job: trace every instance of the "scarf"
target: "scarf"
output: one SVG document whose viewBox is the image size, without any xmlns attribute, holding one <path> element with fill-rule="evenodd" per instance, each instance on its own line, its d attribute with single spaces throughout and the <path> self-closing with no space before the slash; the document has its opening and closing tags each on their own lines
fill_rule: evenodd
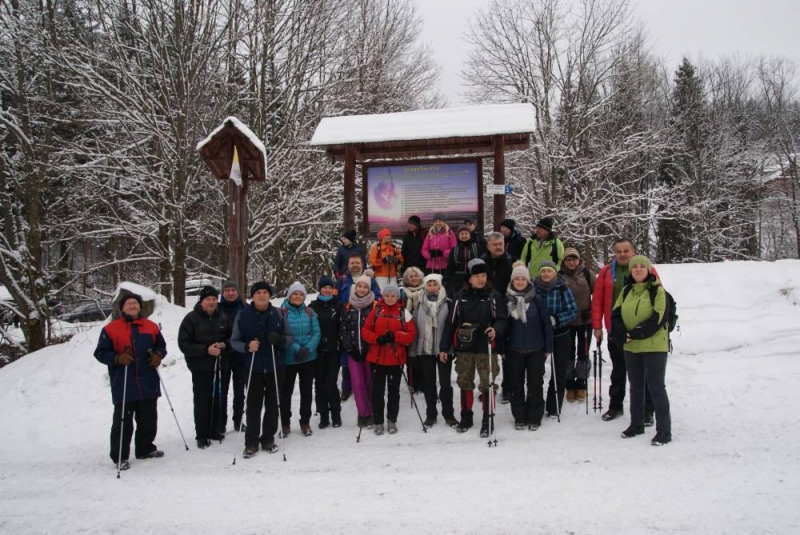
<svg viewBox="0 0 800 535">
<path fill-rule="evenodd" d="M 434 326 L 438 326 L 438 315 L 441 303 L 445 301 L 447 297 L 445 289 L 440 287 L 438 294 L 431 294 L 426 291 L 426 298 L 420 305 L 425 316 L 423 342 L 420 354 L 427 355 L 434 355 L 439 352 L 436 350 L 434 336 L 433 332 Z"/>
<path fill-rule="evenodd" d="M 553 278 L 550 282 L 545 283 L 539 276 L 535 279 L 537 287 L 539 287 L 547 293 L 551 290 L 557 286 L 558 281 L 558 277 Z"/>
<path fill-rule="evenodd" d="M 349 304 L 354 308 L 360 310 L 365 308 L 372 304 L 375 300 L 375 296 L 373 292 L 369 291 L 364 297 L 358 297 L 354 287 L 349 294 Z"/>
<path fill-rule="evenodd" d="M 318 297 L 319 300 L 325 302 L 332 300 L 333 296 L 333 294 L 332 294 L 328 296 L 324 296 L 321 294 L 319 294 Z"/>
<path fill-rule="evenodd" d="M 510 287 L 507 292 L 508 300 L 508 310 L 511 317 L 524 323 L 527 323 L 527 316 L 526 312 L 530 303 L 535 297 L 535 288 L 531 283 L 522 291 L 518 291 Z"/>
<path fill-rule="evenodd" d="M 421 282 L 420 285 L 416 287 L 404 286 L 404 289 L 407 297 L 406 302 L 406 309 L 413 313 L 419 305 L 420 299 L 424 290 L 424 286 Z"/>
</svg>

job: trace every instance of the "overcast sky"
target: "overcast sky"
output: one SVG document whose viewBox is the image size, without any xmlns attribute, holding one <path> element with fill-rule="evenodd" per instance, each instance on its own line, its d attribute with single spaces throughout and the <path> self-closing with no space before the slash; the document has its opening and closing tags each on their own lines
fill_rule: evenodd
<svg viewBox="0 0 800 535">
<path fill-rule="evenodd" d="M 676 69 L 683 55 L 696 59 L 701 55 L 709 59 L 736 52 L 746 56 L 769 55 L 781 55 L 792 59 L 800 65 L 800 0 L 640 0 L 632 3 L 635 14 L 641 19 L 652 38 L 655 52 Z M 433 48 L 435 60 L 442 66 L 441 87 L 451 106 L 465 103 L 459 93 L 463 92 L 460 76 L 467 50 L 463 37 L 471 19 L 479 9 L 485 9 L 490 0 L 416 0 L 424 22 L 422 40 Z"/>
</svg>

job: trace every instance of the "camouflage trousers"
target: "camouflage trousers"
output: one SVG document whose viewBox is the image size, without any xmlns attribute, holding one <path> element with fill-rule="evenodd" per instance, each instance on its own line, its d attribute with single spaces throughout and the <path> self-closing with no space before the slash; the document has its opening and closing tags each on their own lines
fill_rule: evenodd
<svg viewBox="0 0 800 535">
<path fill-rule="evenodd" d="M 474 390 L 475 386 L 475 372 L 477 371 L 479 379 L 479 383 L 478 388 L 480 392 L 484 392 L 488 391 L 490 384 L 490 380 L 489 357 L 488 353 L 475 353 L 457 352 L 455 355 L 455 367 L 457 375 L 457 383 L 460 389 L 470 391 Z M 497 354 L 493 353 L 491 363 L 492 369 L 491 379 L 496 379 L 500 372 Z M 495 390 L 498 387 L 494 385 Z"/>
</svg>

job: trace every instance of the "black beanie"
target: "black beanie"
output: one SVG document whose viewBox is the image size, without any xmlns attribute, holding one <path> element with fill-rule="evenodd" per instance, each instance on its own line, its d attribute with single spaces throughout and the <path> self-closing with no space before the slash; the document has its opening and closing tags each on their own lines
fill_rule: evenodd
<svg viewBox="0 0 800 535">
<path fill-rule="evenodd" d="M 544 217 L 546 218 L 543 218 L 538 222 L 536 226 L 544 229 L 548 231 L 548 232 L 552 232 L 553 223 L 553 219 L 549 217 Z"/>
<path fill-rule="evenodd" d="M 349 241 L 354 243 L 356 240 L 356 231 L 354 230 L 348 230 L 343 233 L 342 236 L 348 239 Z"/>
<path fill-rule="evenodd" d="M 515 229 L 516 223 L 514 219 L 504 219 L 500 224 L 500 226 L 504 226 L 508 228 L 509 230 L 514 231 Z"/>
<path fill-rule="evenodd" d="M 417 227 L 421 227 L 421 220 L 417 215 L 413 215 L 409 217 L 407 221 L 409 224 L 413 224 L 417 226 Z"/>
<path fill-rule="evenodd" d="M 266 290 L 272 297 L 273 293 L 273 290 L 271 286 L 268 282 L 260 281 L 255 283 L 251 286 L 250 295 L 251 299 L 257 291 L 262 290 Z"/>
<path fill-rule="evenodd" d="M 119 302 L 119 308 L 121 313 L 124 305 L 127 300 L 132 298 L 137 301 L 141 310 L 142 306 L 142 299 L 139 295 L 128 292 Z"/>
<path fill-rule="evenodd" d="M 211 286 L 204 286 L 201 290 L 199 294 L 199 301 L 203 301 L 206 297 L 213 296 L 217 298 L 219 297 L 219 294 L 215 287 Z"/>
<path fill-rule="evenodd" d="M 335 287 L 335 284 L 333 280 L 330 276 L 326 275 L 322 275 L 319 280 L 317 286 L 318 290 L 321 290 L 324 286 L 328 286 Z"/>
</svg>

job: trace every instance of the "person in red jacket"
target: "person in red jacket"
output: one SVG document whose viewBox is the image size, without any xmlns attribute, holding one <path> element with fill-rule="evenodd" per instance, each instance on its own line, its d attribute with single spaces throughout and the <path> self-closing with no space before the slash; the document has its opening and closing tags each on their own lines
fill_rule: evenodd
<svg viewBox="0 0 800 535">
<path fill-rule="evenodd" d="M 597 277 L 591 301 L 593 333 L 599 347 L 603 340 L 603 325 L 609 334 L 611 333 L 611 315 L 613 306 L 622 291 L 625 278 L 630 276 L 630 260 L 636 253 L 635 247 L 630 239 L 622 237 L 613 241 L 614 260 L 602 268 Z M 601 416 L 604 421 L 610 421 L 624 415 L 624 402 L 626 386 L 626 368 L 623 348 L 614 343 L 613 339 L 609 336 L 607 345 L 612 364 L 609 392 L 609 410 Z M 651 396 L 647 390 L 645 406 L 645 426 L 652 426 L 654 422 L 654 410 Z M 658 273 L 653 266 L 650 271 L 659 279 Z"/>
<path fill-rule="evenodd" d="M 416 329 L 411 314 L 400 304 L 400 289 L 393 282 L 383 288 L 383 297 L 376 305 L 367 317 L 362 328 L 362 337 L 370 346 L 367 361 L 373 364 L 372 399 L 372 408 L 375 426 L 374 433 L 381 436 L 384 432 L 384 392 L 388 386 L 387 418 L 388 422 L 387 427 L 390 434 L 397 433 L 396 423 L 399 410 L 399 391 L 402 374 L 402 368 L 406 363 L 406 354 L 407 346 L 413 343 L 416 338 Z"/>
</svg>

